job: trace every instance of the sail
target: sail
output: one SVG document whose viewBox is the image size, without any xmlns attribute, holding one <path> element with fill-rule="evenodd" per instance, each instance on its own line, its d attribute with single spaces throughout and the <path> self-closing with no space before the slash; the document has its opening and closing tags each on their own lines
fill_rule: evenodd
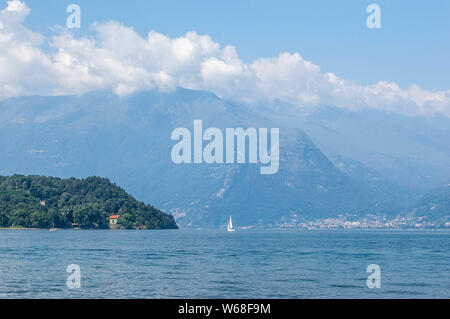
<svg viewBox="0 0 450 319">
<path fill-rule="evenodd" d="M 230 216 L 227 228 L 229 232 L 230 232 L 234 231 L 233 224 L 232 225 L 232 220 L 231 216 Z"/>
</svg>

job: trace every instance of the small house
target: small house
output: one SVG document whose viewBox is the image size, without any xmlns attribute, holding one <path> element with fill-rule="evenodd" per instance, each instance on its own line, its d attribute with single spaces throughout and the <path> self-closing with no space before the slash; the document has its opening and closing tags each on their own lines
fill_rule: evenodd
<svg viewBox="0 0 450 319">
<path fill-rule="evenodd" d="M 116 225 L 118 221 L 118 220 L 120 217 L 120 215 L 113 215 L 109 217 L 109 224 L 112 225 Z"/>
</svg>

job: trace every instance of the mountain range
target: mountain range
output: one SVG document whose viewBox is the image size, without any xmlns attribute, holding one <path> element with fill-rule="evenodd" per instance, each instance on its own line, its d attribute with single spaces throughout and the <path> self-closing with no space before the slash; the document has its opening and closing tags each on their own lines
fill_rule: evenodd
<svg viewBox="0 0 450 319">
<path fill-rule="evenodd" d="M 146 91 L 123 97 L 104 91 L 94 92 L 79 96 L 60 96 L 50 97 L 34 96 L 13 98 L 0 102 L 0 175 L 16 174 L 57 176 L 62 178 L 96 176 L 108 177 L 138 199 L 174 215 L 178 224 L 184 227 L 217 227 L 225 224 L 231 214 L 236 224 L 243 226 L 272 226 L 340 215 L 362 216 L 372 214 L 392 217 L 403 214 L 423 212 L 439 219 L 448 218 L 448 211 L 434 215 L 434 210 L 425 210 L 424 198 L 434 191 L 447 208 L 450 200 L 448 187 L 441 190 L 450 176 L 450 119 L 443 116 L 423 117 L 411 117 L 378 111 L 351 111 L 333 107 L 301 108 L 275 101 L 269 104 L 252 105 L 225 100 L 207 92 L 179 89 L 173 92 Z M 229 128 L 280 128 L 280 168 L 278 174 L 261 176 L 259 166 L 254 164 L 175 164 L 171 158 L 171 150 L 175 143 L 170 137 L 173 130 L 180 127 L 193 128 L 194 120 L 202 120 L 204 127 Z"/>
</svg>

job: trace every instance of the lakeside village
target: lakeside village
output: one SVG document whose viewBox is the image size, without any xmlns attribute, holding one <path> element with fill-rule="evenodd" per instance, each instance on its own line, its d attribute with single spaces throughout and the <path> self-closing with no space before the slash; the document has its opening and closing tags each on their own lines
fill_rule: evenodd
<svg viewBox="0 0 450 319">
<path fill-rule="evenodd" d="M 299 220 L 301 216 L 293 215 L 292 219 L 282 218 L 280 223 L 276 224 L 277 227 L 286 228 L 322 229 L 450 229 L 450 220 L 447 216 L 444 220 L 436 221 L 432 221 L 428 220 L 427 216 L 415 217 L 417 216 L 398 216 L 393 219 L 390 219 L 385 216 L 367 215 L 363 217 L 359 217 L 348 215 L 340 215 L 334 218 L 317 219 L 312 221 Z"/>
</svg>

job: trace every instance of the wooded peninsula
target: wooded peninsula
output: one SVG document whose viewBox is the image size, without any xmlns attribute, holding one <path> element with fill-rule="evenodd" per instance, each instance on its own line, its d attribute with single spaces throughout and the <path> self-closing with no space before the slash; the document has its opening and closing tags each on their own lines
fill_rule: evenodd
<svg viewBox="0 0 450 319">
<path fill-rule="evenodd" d="M 0 176 L 0 227 L 7 228 L 13 227 L 22 228 L 62 228 L 105 229 L 111 228 L 126 229 L 178 229 L 173 216 L 166 214 L 152 206 L 138 201 L 132 196 L 106 178 L 90 177 L 83 179 L 72 178 L 68 179 L 63 179 L 52 177 L 15 175 L 8 177 Z"/>
</svg>

